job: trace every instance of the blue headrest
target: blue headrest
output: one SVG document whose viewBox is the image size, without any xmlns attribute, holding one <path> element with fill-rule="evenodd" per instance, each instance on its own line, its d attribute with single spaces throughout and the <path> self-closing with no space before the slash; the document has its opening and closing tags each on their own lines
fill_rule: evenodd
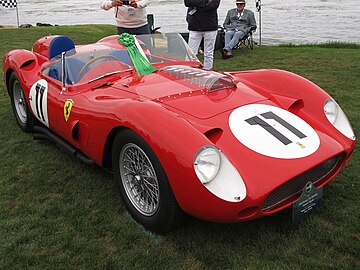
<svg viewBox="0 0 360 270">
<path fill-rule="evenodd" d="M 69 38 L 65 36 L 56 36 L 51 42 L 49 48 L 49 59 L 51 59 L 59 55 L 63 52 L 64 52 L 76 49 L 75 48 L 74 42 Z"/>
</svg>

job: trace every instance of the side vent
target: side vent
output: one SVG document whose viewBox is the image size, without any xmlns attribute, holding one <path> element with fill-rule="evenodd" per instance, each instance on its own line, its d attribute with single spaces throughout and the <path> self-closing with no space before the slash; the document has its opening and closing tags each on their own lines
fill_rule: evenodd
<svg viewBox="0 0 360 270">
<path fill-rule="evenodd" d="M 223 130 L 219 128 L 216 128 L 212 129 L 204 133 L 204 134 L 212 143 L 216 144 L 221 137 L 223 132 Z"/>
<path fill-rule="evenodd" d="M 23 63 L 20 67 L 21 69 L 30 70 L 34 67 L 35 61 L 36 60 L 32 59 L 30 60 L 29 60 Z"/>
<path fill-rule="evenodd" d="M 77 141 L 78 139 L 79 141 L 79 122 L 78 122 L 73 126 L 72 131 L 72 138 Z"/>
</svg>

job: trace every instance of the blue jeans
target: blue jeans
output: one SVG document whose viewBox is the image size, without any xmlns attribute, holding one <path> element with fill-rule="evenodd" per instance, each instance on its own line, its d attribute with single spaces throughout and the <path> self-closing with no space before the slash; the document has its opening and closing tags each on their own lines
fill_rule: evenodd
<svg viewBox="0 0 360 270">
<path fill-rule="evenodd" d="M 231 30 L 227 30 L 225 34 L 225 45 L 224 49 L 228 51 L 228 52 L 232 52 L 231 51 L 245 35 L 246 34 L 242 31 Z"/>
</svg>

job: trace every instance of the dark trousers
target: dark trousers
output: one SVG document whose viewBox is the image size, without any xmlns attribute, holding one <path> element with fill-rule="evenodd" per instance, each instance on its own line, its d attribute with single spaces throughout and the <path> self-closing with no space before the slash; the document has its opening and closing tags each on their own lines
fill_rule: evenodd
<svg viewBox="0 0 360 270">
<path fill-rule="evenodd" d="M 117 29 L 118 35 L 119 35 L 126 32 L 127 33 L 134 35 L 137 35 L 150 34 L 149 28 L 148 25 L 144 25 L 144 26 L 136 28 L 131 28 L 117 27 Z"/>
</svg>

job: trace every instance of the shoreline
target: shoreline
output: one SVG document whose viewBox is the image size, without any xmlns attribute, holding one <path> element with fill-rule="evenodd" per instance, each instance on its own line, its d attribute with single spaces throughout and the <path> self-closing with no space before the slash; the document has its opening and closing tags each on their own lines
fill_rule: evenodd
<svg viewBox="0 0 360 270">
<path fill-rule="evenodd" d="M 264 45 L 285 45 L 287 44 L 291 46 L 320 46 L 318 45 L 327 47 L 326 46 L 334 48 L 334 47 L 343 48 L 351 48 L 355 47 L 356 49 L 360 49 L 360 42 L 338 41 L 340 40 L 329 40 L 327 41 L 315 43 L 295 43 L 287 42 L 275 44 L 261 44 Z M 46 23 L 36 23 L 35 25 L 29 24 L 23 24 L 18 27 L 19 26 L 13 25 L 0 25 L 0 30 L 3 29 L 20 29 L 38 27 L 59 26 L 71 26 L 69 25 L 60 25 L 56 24 L 54 25 Z M 76 26 L 80 26 L 82 25 L 78 25 Z"/>
<path fill-rule="evenodd" d="M 13 25 L 0 25 L 0 29 L 6 29 L 11 28 L 9 29 L 15 28 L 19 28 L 17 26 Z"/>
<path fill-rule="evenodd" d="M 37 22 L 35 25 L 29 24 L 21 24 L 20 26 L 14 25 L 0 25 L 0 29 L 6 29 L 23 28 L 40 27 L 55 26 L 60 26 L 56 24 L 42 23 Z"/>
</svg>

